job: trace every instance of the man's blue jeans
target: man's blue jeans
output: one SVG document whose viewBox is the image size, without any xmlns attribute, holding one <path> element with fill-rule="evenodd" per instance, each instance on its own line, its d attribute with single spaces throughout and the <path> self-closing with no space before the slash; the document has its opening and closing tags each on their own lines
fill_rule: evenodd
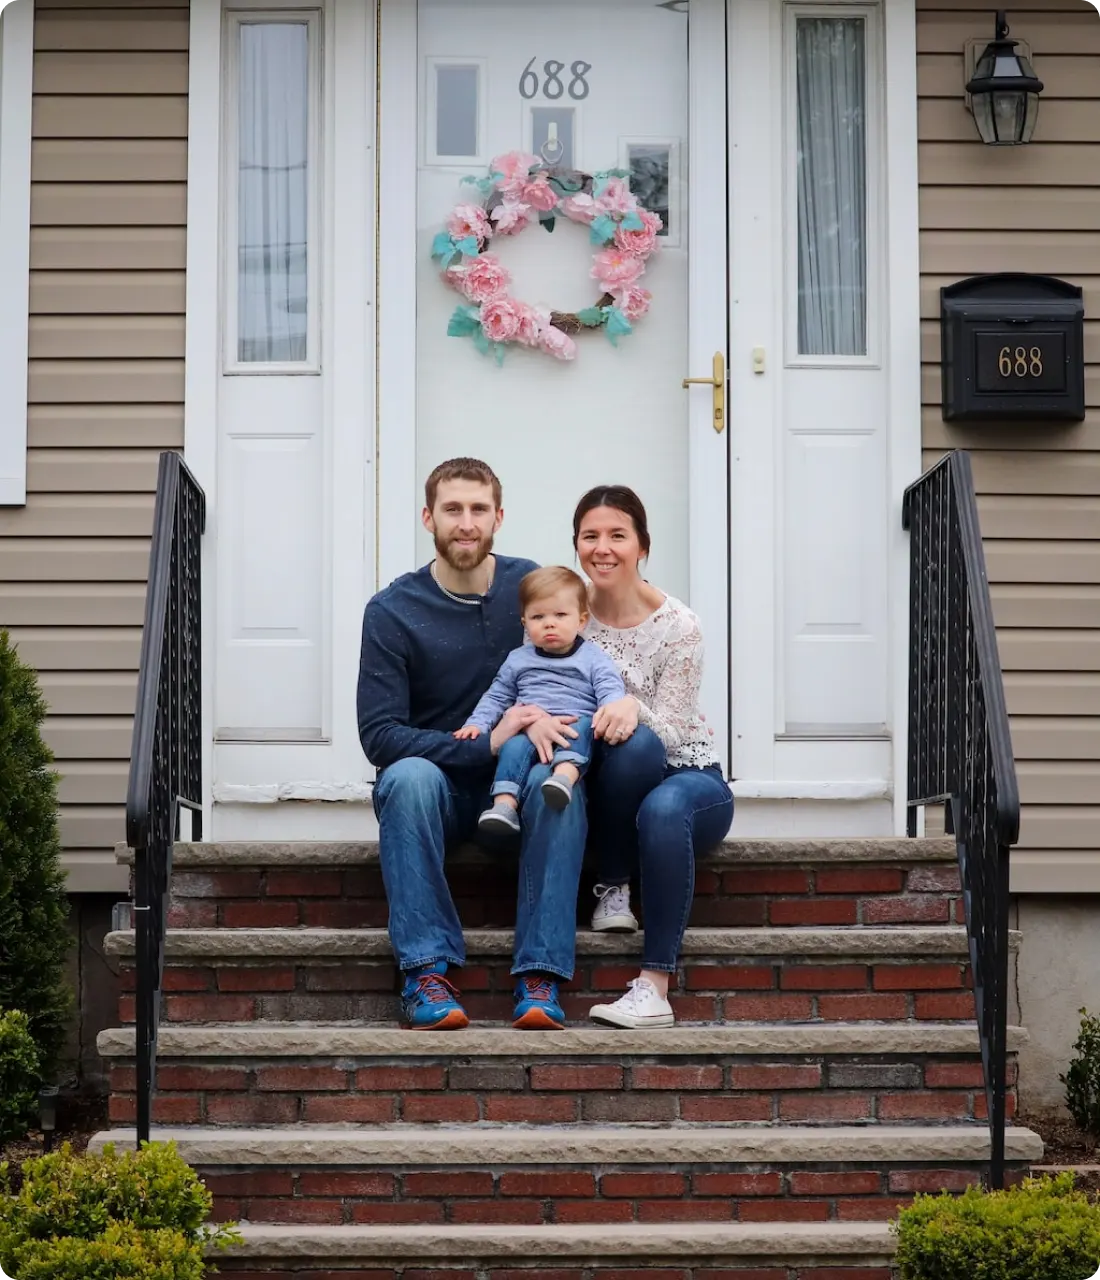
<svg viewBox="0 0 1100 1280">
<path fill-rule="evenodd" d="M 458 781 L 425 759 L 407 758 L 383 770 L 374 788 L 374 806 L 380 829 L 380 862 L 390 910 L 389 933 L 399 967 L 405 972 L 440 960 L 459 967 L 466 961 L 462 929 L 444 873 L 446 848 L 474 838 L 478 814 L 488 805 L 491 779 L 484 775 Z M 545 972 L 567 980 L 574 970 L 577 895 L 587 833 L 587 788 L 593 786 L 598 797 L 621 784 L 633 797 L 646 770 L 640 767 L 648 757 L 659 782 L 664 750 L 650 730 L 640 727 L 630 740 L 613 748 L 597 742 L 592 761 L 602 776 L 586 780 L 562 812 L 546 806 L 539 788 L 552 769 L 540 763 L 532 767 L 521 790 L 521 839 L 516 929 L 512 973 Z"/>
<path fill-rule="evenodd" d="M 538 759 L 536 748 L 524 732 L 516 735 L 503 744 L 497 758 L 497 765 L 491 792 L 492 797 L 504 794 L 519 797 L 530 771 Z M 566 747 L 555 747 L 550 766 L 551 770 L 562 763 L 573 763 L 583 778 L 591 759 L 593 744 L 591 717 L 579 718 L 571 727 L 577 732 L 577 737 Z"/>
</svg>

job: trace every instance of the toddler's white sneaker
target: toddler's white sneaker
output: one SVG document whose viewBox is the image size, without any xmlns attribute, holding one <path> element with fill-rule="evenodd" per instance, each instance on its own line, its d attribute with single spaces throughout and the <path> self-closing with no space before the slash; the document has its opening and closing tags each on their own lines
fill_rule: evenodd
<svg viewBox="0 0 1100 1280">
<path fill-rule="evenodd" d="M 638 928 L 638 922 L 630 907 L 629 885 L 613 886 L 598 884 L 593 888 L 598 901 L 592 919 L 591 928 L 596 931 L 612 931 L 635 932 Z"/>
<path fill-rule="evenodd" d="M 588 1016 L 594 1021 L 604 1025 L 628 1029 L 657 1028 L 666 1028 L 674 1026 L 674 1015 L 668 1000 L 661 996 L 655 986 L 647 978 L 639 977 L 629 983 L 627 992 L 620 999 L 609 1005 L 594 1006 Z"/>
</svg>

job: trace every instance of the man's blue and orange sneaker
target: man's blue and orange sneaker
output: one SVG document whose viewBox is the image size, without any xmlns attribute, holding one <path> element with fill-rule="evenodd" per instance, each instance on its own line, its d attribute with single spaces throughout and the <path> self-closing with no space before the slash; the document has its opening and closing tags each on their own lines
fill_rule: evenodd
<svg viewBox="0 0 1100 1280">
<path fill-rule="evenodd" d="M 524 974 L 519 977 L 515 989 L 514 1027 L 520 1029 L 565 1029 L 565 1015 L 558 998 L 558 984 L 554 979 L 538 974 Z"/>
<path fill-rule="evenodd" d="M 457 998 L 459 994 L 454 985 L 445 977 L 447 966 L 445 962 L 437 962 L 405 974 L 401 993 L 403 1017 L 408 1028 L 419 1030 L 444 1030 L 465 1028 L 469 1022 L 469 1017 Z"/>
</svg>

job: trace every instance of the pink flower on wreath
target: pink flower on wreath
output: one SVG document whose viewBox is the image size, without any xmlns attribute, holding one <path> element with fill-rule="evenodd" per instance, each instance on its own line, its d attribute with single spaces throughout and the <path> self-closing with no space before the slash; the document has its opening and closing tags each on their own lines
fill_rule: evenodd
<svg viewBox="0 0 1100 1280">
<path fill-rule="evenodd" d="M 521 230 L 527 225 L 530 219 L 531 209 L 529 205 L 507 201 L 493 209 L 491 216 L 496 231 L 501 234 L 512 234 Z"/>
<path fill-rule="evenodd" d="M 532 180 L 523 185 L 520 196 L 522 202 L 528 204 L 540 212 L 549 212 L 555 208 L 558 202 L 558 196 L 549 183 L 546 173 L 540 173 Z"/>
<path fill-rule="evenodd" d="M 480 242 L 490 237 L 493 229 L 483 208 L 473 204 L 463 204 L 455 207 L 447 221 L 447 231 L 454 237 L 460 239 L 473 236 Z"/>
<path fill-rule="evenodd" d="M 529 183 L 530 169 L 540 163 L 537 156 L 519 151 L 513 151 L 497 157 L 491 162 L 491 172 L 502 174 L 496 185 L 508 202 L 521 202 L 524 198 L 524 189 Z"/>
<path fill-rule="evenodd" d="M 628 184 L 622 178 L 610 178 L 607 183 L 601 195 L 597 197 L 595 203 L 600 211 L 610 213 L 626 214 L 634 210 L 637 206 L 636 200 L 630 191 Z"/>
<path fill-rule="evenodd" d="M 502 295 L 485 302 L 480 310 L 480 322 L 484 333 L 490 341 L 503 343 L 515 340 L 519 334 L 521 304 L 507 295 Z"/>
<path fill-rule="evenodd" d="M 519 322 L 516 337 L 521 344 L 528 347 L 539 347 L 543 330 L 549 323 L 548 313 L 542 315 L 536 307 L 522 303 L 516 303 L 519 313 Z"/>
<path fill-rule="evenodd" d="M 614 287 L 633 284 L 644 271 L 644 262 L 639 258 L 627 253 L 617 247 L 608 247 L 595 256 L 590 274 L 609 291 Z"/>
<path fill-rule="evenodd" d="M 570 196 L 562 201 L 561 206 L 563 213 L 572 220 L 586 224 L 590 224 L 600 212 L 592 196 L 584 193 L 580 193 Z"/>
<path fill-rule="evenodd" d="M 469 264 L 460 274 L 458 286 L 471 302 L 484 303 L 503 294 L 511 280 L 510 274 L 497 257 L 490 254 L 486 254 L 470 260 Z"/>
<path fill-rule="evenodd" d="M 552 325 L 548 324 L 542 331 L 540 343 L 542 350 L 560 360 L 565 361 L 573 360 L 577 352 L 576 343 L 569 335 Z"/>
<path fill-rule="evenodd" d="M 612 295 L 615 299 L 619 308 L 627 319 L 633 321 L 640 319 L 648 312 L 652 297 L 651 293 L 635 284 L 629 284 L 611 290 Z"/>
<path fill-rule="evenodd" d="M 663 225 L 660 218 L 647 210 L 640 209 L 636 211 L 643 223 L 642 230 L 629 230 L 620 225 L 615 229 L 614 242 L 618 248 L 636 257 L 646 259 L 658 246 L 658 233 Z"/>
</svg>

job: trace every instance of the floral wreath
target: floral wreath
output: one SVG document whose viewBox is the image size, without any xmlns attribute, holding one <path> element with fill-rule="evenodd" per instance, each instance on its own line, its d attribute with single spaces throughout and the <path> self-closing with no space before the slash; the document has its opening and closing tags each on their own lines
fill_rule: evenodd
<svg viewBox="0 0 1100 1280">
<path fill-rule="evenodd" d="M 431 256 L 443 269 L 443 279 L 469 301 L 455 310 L 448 323 L 449 336 L 471 337 L 479 350 L 503 362 L 505 346 L 512 343 L 541 350 L 561 360 L 572 360 L 577 353 L 573 336 L 585 329 L 601 328 L 614 346 L 650 308 L 651 294 L 638 285 L 663 223 L 658 216 L 640 207 L 629 187 L 627 171 L 619 169 L 590 174 L 545 163 L 536 156 L 516 151 L 494 158 L 487 177 L 467 177 L 462 181 L 479 189 L 481 203 L 459 203 L 433 241 Z M 514 235 L 536 220 L 550 233 L 559 215 L 589 227 L 591 243 L 597 246 L 590 274 L 604 289 L 594 305 L 574 313 L 533 306 L 508 295 L 511 276 L 497 257 L 485 251 L 495 236 Z"/>
</svg>

